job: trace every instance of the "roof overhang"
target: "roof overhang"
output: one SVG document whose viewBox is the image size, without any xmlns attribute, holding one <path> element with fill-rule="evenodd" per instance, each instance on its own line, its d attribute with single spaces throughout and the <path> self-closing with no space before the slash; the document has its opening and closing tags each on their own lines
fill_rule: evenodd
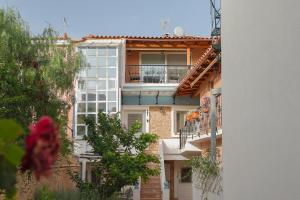
<svg viewBox="0 0 300 200">
<path fill-rule="evenodd" d="M 202 84 L 201 83 L 205 81 L 208 76 L 213 70 L 215 66 L 220 67 L 220 63 L 221 53 L 217 50 L 215 50 L 214 46 L 216 43 L 220 43 L 220 39 L 219 38 L 213 43 L 215 44 L 210 45 L 201 56 L 197 62 L 193 65 L 186 75 L 179 84 L 177 88 L 176 89 L 176 94 L 177 96 L 181 96 L 190 95 L 194 97 L 200 94 L 199 86 Z"/>
</svg>

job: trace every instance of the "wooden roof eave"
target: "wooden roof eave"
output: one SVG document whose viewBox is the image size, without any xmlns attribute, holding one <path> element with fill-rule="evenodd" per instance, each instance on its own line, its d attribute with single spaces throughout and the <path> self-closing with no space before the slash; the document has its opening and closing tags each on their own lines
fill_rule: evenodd
<svg viewBox="0 0 300 200">
<path fill-rule="evenodd" d="M 211 44 L 200 58 L 197 63 L 195 63 L 191 69 L 190 69 L 186 75 L 179 84 L 177 88 L 176 94 L 179 94 L 180 89 L 181 90 L 184 85 L 190 85 L 190 83 L 193 79 L 195 75 L 195 74 L 199 73 L 197 71 L 201 68 L 203 63 L 206 62 L 206 61 L 209 57 L 214 51 L 214 48 L 213 50 L 212 46 Z"/>
</svg>

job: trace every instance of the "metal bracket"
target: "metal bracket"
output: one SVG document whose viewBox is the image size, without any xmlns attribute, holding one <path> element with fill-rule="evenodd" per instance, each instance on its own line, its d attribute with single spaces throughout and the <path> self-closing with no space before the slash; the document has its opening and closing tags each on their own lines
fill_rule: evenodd
<svg viewBox="0 0 300 200">
<path fill-rule="evenodd" d="M 140 90 L 139 97 L 139 105 L 141 105 L 141 92 Z"/>
<path fill-rule="evenodd" d="M 159 91 L 158 92 L 156 96 L 156 105 L 158 105 L 158 103 Z"/>
<path fill-rule="evenodd" d="M 221 95 L 222 91 L 221 88 L 216 88 L 211 90 L 211 94 L 217 96 Z"/>
</svg>

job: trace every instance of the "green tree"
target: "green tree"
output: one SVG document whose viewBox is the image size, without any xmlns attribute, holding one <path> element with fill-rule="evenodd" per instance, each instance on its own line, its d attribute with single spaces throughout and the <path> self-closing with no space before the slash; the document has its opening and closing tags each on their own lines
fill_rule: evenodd
<svg viewBox="0 0 300 200">
<path fill-rule="evenodd" d="M 22 19 L 17 11 L 9 8 L 7 9 L 0 9 L 0 196 L 3 190 L 8 198 L 14 198 L 17 168 L 23 155 L 22 144 L 17 142 L 28 133 L 28 126 L 44 115 L 49 115 L 60 125 L 61 131 L 61 149 L 63 154 L 70 152 L 69 146 L 70 144 L 65 135 L 68 111 L 71 105 L 74 77 L 80 66 L 80 56 L 76 54 L 71 41 L 67 39 L 63 45 L 57 45 L 58 34 L 51 27 L 45 28 L 42 34 L 38 35 L 32 35 L 27 25 Z M 12 119 L 13 121 L 4 119 Z"/>
<path fill-rule="evenodd" d="M 73 94 L 73 84 L 75 75 L 80 66 L 80 56 L 74 52 L 74 48 L 70 40 L 66 40 L 64 45 L 57 45 L 58 34 L 50 27 L 45 28 L 42 34 L 33 36 L 28 27 L 24 22 L 17 11 L 10 9 L 0 9 L 0 118 L 13 119 L 21 125 L 26 134 L 28 131 L 28 125 L 38 119 L 43 115 L 49 115 L 60 125 L 62 134 L 62 149 L 65 154 L 67 150 L 68 143 L 64 134 L 66 128 L 67 116 L 70 107 Z"/>
<path fill-rule="evenodd" d="M 17 167 L 21 160 L 24 153 L 24 150 L 20 146 L 16 144 L 16 140 L 22 133 L 21 127 L 12 120 L 0 120 L 0 199 L 1 197 L 1 193 L 5 193 L 6 198 L 9 199 L 13 198 L 16 191 L 15 187 L 16 181 L 16 177 Z"/>
<path fill-rule="evenodd" d="M 92 169 L 97 179 L 91 183 L 81 181 L 78 175 L 75 178 L 77 185 L 82 192 L 93 194 L 96 192 L 99 199 L 110 199 L 115 193 L 120 191 L 123 186 L 136 184 L 140 177 L 144 180 L 148 180 L 150 176 L 158 175 L 160 170 L 156 167 L 152 167 L 149 165 L 160 162 L 157 156 L 146 152 L 145 151 L 149 145 L 156 142 L 158 138 L 157 135 L 148 133 L 140 133 L 141 126 L 137 121 L 133 126 L 128 129 L 123 127 L 119 118 L 117 115 L 111 116 L 99 112 L 98 119 L 98 125 L 92 120 L 88 118 L 86 121 L 89 128 L 89 134 L 84 138 L 91 146 L 93 148 L 94 154 L 100 156 L 99 160 L 92 162 Z"/>
</svg>

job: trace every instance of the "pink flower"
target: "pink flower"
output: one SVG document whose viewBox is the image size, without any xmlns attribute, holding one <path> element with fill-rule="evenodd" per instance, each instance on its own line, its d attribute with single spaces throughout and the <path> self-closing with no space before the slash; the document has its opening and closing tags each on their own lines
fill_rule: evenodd
<svg viewBox="0 0 300 200">
<path fill-rule="evenodd" d="M 51 167 L 55 162 L 57 158 L 59 149 L 59 139 L 58 128 L 51 118 L 47 116 L 42 116 L 36 124 L 31 124 L 29 128 L 31 133 L 27 137 L 25 143 L 26 154 L 23 158 L 21 166 L 21 171 L 23 172 L 27 170 L 32 170 L 38 180 L 42 176 L 49 176 L 51 173 Z"/>
</svg>

